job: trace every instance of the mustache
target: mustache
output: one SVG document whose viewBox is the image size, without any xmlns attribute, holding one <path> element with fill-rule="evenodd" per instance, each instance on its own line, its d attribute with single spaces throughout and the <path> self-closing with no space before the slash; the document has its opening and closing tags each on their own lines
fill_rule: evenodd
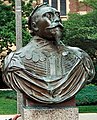
<svg viewBox="0 0 97 120">
<path fill-rule="evenodd" d="M 52 29 L 58 27 L 60 27 L 62 29 L 65 27 L 61 24 L 63 23 L 57 22 L 59 23 L 53 23 L 48 27 L 45 28 L 48 29 Z"/>
</svg>

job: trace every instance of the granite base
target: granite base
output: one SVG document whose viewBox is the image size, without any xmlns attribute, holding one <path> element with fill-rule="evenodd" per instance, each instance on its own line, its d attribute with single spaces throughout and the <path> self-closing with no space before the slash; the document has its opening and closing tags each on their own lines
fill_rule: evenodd
<svg viewBox="0 0 97 120">
<path fill-rule="evenodd" d="M 55 108 L 49 108 L 51 109 L 44 108 L 46 109 L 42 108 L 40 109 L 36 108 L 38 109 L 34 108 L 23 108 L 22 113 L 23 111 L 22 116 L 22 120 L 79 120 L 78 108 L 72 107 L 73 108 L 67 107 L 69 108 L 59 108 L 61 109 Z"/>
</svg>

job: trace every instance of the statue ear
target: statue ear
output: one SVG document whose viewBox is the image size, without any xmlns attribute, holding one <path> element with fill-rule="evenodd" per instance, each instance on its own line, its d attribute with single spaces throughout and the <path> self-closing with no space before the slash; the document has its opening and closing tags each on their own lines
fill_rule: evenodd
<svg viewBox="0 0 97 120">
<path fill-rule="evenodd" d="M 34 31 L 38 31 L 38 28 L 35 22 L 33 22 L 32 21 L 31 26 Z"/>
</svg>

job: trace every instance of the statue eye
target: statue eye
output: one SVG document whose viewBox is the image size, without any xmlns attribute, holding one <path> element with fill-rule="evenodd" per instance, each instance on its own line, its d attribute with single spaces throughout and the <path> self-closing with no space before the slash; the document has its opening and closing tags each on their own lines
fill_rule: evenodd
<svg viewBox="0 0 97 120">
<path fill-rule="evenodd" d="M 60 13 L 56 12 L 56 14 L 55 12 L 56 16 L 60 18 Z"/>
<path fill-rule="evenodd" d="M 50 21 L 53 17 L 53 14 L 49 12 L 47 14 L 46 12 L 43 16 L 48 18 Z"/>
</svg>

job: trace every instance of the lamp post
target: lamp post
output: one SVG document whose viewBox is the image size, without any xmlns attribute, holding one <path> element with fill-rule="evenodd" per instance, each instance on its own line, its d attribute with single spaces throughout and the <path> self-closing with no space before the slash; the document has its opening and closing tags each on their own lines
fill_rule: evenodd
<svg viewBox="0 0 97 120">
<path fill-rule="evenodd" d="M 16 50 L 19 50 L 22 46 L 22 15 L 21 4 L 21 0 L 15 0 L 15 9 L 16 23 Z M 17 113 L 20 113 L 21 109 L 22 98 L 22 94 L 18 91 L 17 94 Z"/>
<path fill-rule="evenodd" d="M 21 4 L 21 0 L 15 0 L 15 7 L 16 21 L 16 46 L 17 50 L 21 48 L 22 46 L 22 15 Z"/>
</svg>

